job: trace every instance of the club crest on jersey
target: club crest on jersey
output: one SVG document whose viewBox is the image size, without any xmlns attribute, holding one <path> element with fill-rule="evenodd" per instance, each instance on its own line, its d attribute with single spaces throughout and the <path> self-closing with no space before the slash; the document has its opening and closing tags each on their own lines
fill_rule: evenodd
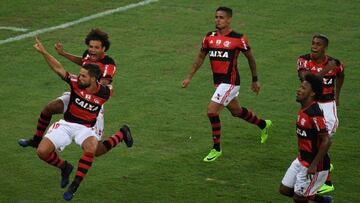
<svg viewBox="0 0 360 203">
<path fill-rule="evenodd" d="M 83 101 L 79 98 L 75 98 L 75 103 L 79 106 L 87 110 L 92 111 L 93 111 L 93 112 L 98 110 L 99 107 L 91 104 L 85 101 Z"/>
<path fill-rule="evenodd" d="M 222 44 L 226 47 L 230 47 L 229 46 L 231 42 L 230 41 L 226 41 Z"/>
<path fill-rule="evenodd" d="M 209 44 L 213 44 L 213 40 L 210 40 Z"/>
<path fill-rule="evenodd" d="M 303 117 L 300 122 L 302 126 L 304 126 L 306 121 Z"/>
<path fill-rule="evenodd" d="M 215 50 L 211 50 L 209 51 L 209 55 L 210 57 L 225 58 L 229 58 L 228 53 L 227 51 L 219 51 Z"/>
<path fill-rule="evenodd" d="M 221 40 L 216 40 L 216 46 L 219 46 L 221 44 Z"/>
<path fill-rule="evenodd" d="M 85 95 L 85 99 L 89 101 L 91 99 L 91 95 L 87 94 Z"/>
</svg>

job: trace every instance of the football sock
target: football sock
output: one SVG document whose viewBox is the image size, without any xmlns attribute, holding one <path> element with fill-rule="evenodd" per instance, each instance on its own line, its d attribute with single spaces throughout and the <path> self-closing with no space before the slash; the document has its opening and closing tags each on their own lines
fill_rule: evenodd
<svg viewBox="0 0 360 203">
<path fill-rule="evenodd" d="M 47 115 L 44 113 L 42 111 L 38 120 L 37 127 L 35 132 L 34 139 L 37 139 L 43 137 L 45 131 L 49 125 L 50 121 L 51 121 L 52 115 Z"/>
<path fill-rule="evenodd" d="M 81 157 L 78 163 L 78 166 L 75 177 L 75 181 L 80 183 L 86 175 L 92 164 L 94 159 L 94 155 L 93 153 L 89 153 L 85 152 Z"/>
<path fill-rule="evenodd" d="M 117 146 L 117 144 L 123 140 L 123 133 L 120 131 L 119 130 L 116 134 L 110 137 L 103 141 L 103 143 L 107 150 L 108 151 L 113 148 Z"/>
<path fill-rule="evenodd" d="M 212 135 L 214 147 L 217 151 L 220 151 L 220 144 L 221 128 L 221 124 L 219 116 L 219 114 L 209 113 L 208 112 L 208 117 L 210 121 L 212 129 Z"/>
<path fill-rule="evenodd" d="M 214 144 L 213 147 L 216 151 L 221 151 L 220 144 L 219 142 L 218 144 Z"/>
<path fill-rule="evenodd" d="M 249 110 L 247 108 L 243 107 L 240 108 L 242 108 L 242 112 L 240 113 L 239 117 L 252 124 L 253 124 L 257 125 L 260 129 L 264 129 L 266 127 L 266 123 L 265 120 L 261 119 L 260 119 L 254 114 Z"/>
<path fill-rule="evenodd" d="M 65 166 L 64 161 L 63 159 L 59 158 L 58 154 L 55 152 L 53 152 L 49 154 L 47 158 L 44 159 L 44 161 L 51 165 L 61 169 Z"/>
</svg>

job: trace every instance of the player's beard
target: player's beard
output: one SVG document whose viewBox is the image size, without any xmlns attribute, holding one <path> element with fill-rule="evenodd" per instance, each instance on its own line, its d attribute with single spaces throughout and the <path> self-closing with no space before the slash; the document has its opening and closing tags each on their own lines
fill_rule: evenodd
<svg viewBox="0 0 360 203">
<path fill-rule="evenodd" d="M 91 85 L 89 84 L 79 84 L 78 82 L 78 87 L 81 89 L 85 89 L 89 87 Z"/>
</svg>

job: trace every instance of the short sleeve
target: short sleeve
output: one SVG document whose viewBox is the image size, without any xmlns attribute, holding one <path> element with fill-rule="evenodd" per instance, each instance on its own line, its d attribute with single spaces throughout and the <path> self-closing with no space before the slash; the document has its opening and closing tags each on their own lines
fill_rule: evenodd
<svg viewBox="0 0 360 203">
<path fill-rule="evenodd" d="M 240 43 L 239 46 L 241 47 L 239 47 L 242 52 L 246 52 L 246 51 L 250 50 L 250 46 L 248 41 L 245 35 L 242 35 L 240 39 Z"/>
<path fill-rule="evenodd" d="M 308 71 L 309 69 L 307 66 L 307 60 L 303 59 L 305 58 L 300 57 L 299 59 L 298 57 L 297 64 L 297 70 L 298 72 L 303 71 Z"/>
</svg>

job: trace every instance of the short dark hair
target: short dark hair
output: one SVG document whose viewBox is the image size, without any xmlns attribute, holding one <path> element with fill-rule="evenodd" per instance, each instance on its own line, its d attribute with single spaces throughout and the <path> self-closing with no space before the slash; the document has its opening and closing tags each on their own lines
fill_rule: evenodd
<svg viewBox="0 0 360 203">
<path fill-rule="evenodd" d="M 329 41 L 328 37 L 326 35 L 322 34 L 315 34 L 312 39 L 316 38 L 321 39 L 324 43 L 326 47 L 328 47 Z"/>
<path fill-rule="evenodd" d="M 232 17 L 232 9 L 228 7 L 224 7 L 222 6 L 217 8 L 216 12 L 219 11 L 224 11 L 228 16 Z"/>
<path fill-rule="evenodd" d="M 315 100 L 321 99 L 320 98 L 322 94 L 323 87 L 323 83 L 322 78 L 316 75 L 309 73 L 305 75 L 304 81 L 307 81 L 310 85 L 312 89 L 312 90 L 315 94 Z"/>
<path fill-rule="evenodd" d="M 91 40 L 96 40 L 101 41 L 103 47 L 105 47 L 105 51 L 107 51 L 110 47 L 110 42 L 108 38 L 109 38 L 107 33 L 103 31 L 98 28 L 93 28 L 95 29 L 91 29 L 91 30 L 88 34 L 85 39 L 85 44 L 88 46 Z"/>
<path fill-rule="evenodd" d="M 81 66 L 85 69 L 86 69 L 91 77 L 95 77 L 98 81 L 100 79 L 101 75 L 101 71 L 99 66 L 95 64 L 85 64 Z"/>
</svg>

